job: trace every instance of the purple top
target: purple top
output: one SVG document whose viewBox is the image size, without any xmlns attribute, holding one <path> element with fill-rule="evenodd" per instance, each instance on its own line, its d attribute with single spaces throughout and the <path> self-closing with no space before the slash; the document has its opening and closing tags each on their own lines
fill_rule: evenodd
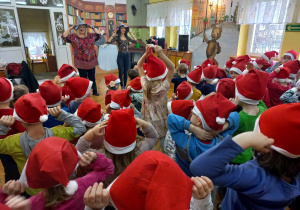
<svg viewBox="0 0 300 210">
<path fill-rule="evenodd" d="M 72 44 L 73 51 L 74 57 L 74 63 L 76 68 L 85 69 L 90 70 L 88 69 L 93 69 L 94 67 L 98 65 L 98 61 L 95 50 L 94 49 L 95 41 L 96 41 L 100 38 L 100 34 L 91 33 L 87 33 L 87 37 L 85 38 L 81 38 L 77 36 L 78 35 L 74 33 L 64 37 L 62 34 L 62 39 L 67 42 Z"/>
</svg>

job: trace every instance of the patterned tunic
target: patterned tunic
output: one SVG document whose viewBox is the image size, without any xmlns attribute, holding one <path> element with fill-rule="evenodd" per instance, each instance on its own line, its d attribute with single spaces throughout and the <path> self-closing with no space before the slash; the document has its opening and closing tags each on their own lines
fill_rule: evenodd
<svg viewBox="0 0 300 210">
<path fill-rule="evenodd" d="M 132 39 L 133 38 L 127 37 L 127 40 L 124 40 L 120 39 L 120 43 L 118 43 L 119 52 L 122 53 L 127 53 L 128 51 L 129 42 L 135 43 L 136 45 L 137 41 Z M 117 41 L 118 37 L 117 36 L 113 37 L 113 38 L 111 42 L 107 42 L 109 43 L 113 43 Z"/>
</svg>

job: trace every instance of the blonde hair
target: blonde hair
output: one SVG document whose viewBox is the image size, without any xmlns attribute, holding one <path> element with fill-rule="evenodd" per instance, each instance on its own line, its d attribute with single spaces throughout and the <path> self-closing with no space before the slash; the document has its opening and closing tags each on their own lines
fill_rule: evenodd
<svg viewBox="0 0 300 210">
<path fill-rule="evenodd" d="M 178 65 L 177 71 L 181 74 L 187 74 L 188 68 L 188 66 L 184 63 L 182 63 Z"/>
<path fill-rule="evenodd" d="M 85 27 L 85 37 L 87 37 L 88 29 L 89 28 Z M 79 28 L 77 28 L 76 31 L 76 35 L 79 36 L 80 35 L 79 30 Z"/>
<path fill-rule="evenodd" d="M 60 185 L 46 189 L 45 190 L 43 194 L 43 195 L 45 199 L 45 208 L 48 209 L 55 209 L 54 206 L 54 205 L 59 203 L 63 201 L 65 201 L 71 198 L 72 196 L 67 194 L 65 191 L 65 190 L 64 186 Z"/>
<path fill-rule="evenodd" d="M 143 89 L 144 95 L 146 95 L 147 100 L 150 102 L 152 101 L 152 95 L 151 91 L 154 85 L 154 82 L 156 81 L 147 81 L 146 84 L 146 89 Z"/>
</svg>

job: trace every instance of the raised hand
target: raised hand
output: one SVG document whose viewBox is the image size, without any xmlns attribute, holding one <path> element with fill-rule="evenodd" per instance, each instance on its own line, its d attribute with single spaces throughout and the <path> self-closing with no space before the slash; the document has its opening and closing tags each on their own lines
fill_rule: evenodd
<svg viewBox="0 0 300 210">
<path fill-rule="evenodd" d="M 2 188 L 2 193 L 9 195 L 17 195 L 22 193 L 25 192 L 25 185 L 18 180 L 11 180 L 6 183 L 5 184 Z"/>
<path fill-rule="evenodd" d="M 31 202 L 27 199 L 24 197 L 17 195 L 15 196 L 10 196 L 5 200 L 7 201 L 6 205 L 10 208 L 12 209 L 10 210 L 30 210 L 31 208 Z"/>
<path fill-rule="evenodd" d="M 85 205 L 92 209 L 101 209 L 107 206 L 109 203 L 110 196 L 108 191 L 105 189 L 103 189 L 103 183 L 97 184 L 99 183 L 95 183 L 92 188 L 91 185 L 86 191 L 84 195 L 84 201 Z"/>
<path fill-rule="evenodd" d="M 210 194 L 214 187 L 212 181 L 207 177 L 203 176 L 201 177 L 192 177 L 191 179 L 193 182 L 192 195 L 195 199 L 199 200 L 204 198 L 208 195 Z"/>
<path fill-rule="evenodd" d="M 93 162 L 95 162 L 97 158 L 97 154 L 94 152 L 86 152 L 81 156 L 79 158 L 79 165 L 83 167 L 87 166 Z"/>
<path fill-rule="evenodd" d="M 58 107 L 52 107 L 54 108 L 49 108 L 48 110 L 49 114 L 57 118 L 60 114 L 62 111 L 63 110 Z"/>
<path fill-rule="evenodd" d="M 95 126 L 92 130 L 94 136 L 105 136 L 105 129 L 107 126 L 108 120 L 105 120 L 103 121 L 99 124 Z"/>
<path fill-rule="evenodd" d="M 10 127 L 14 124 L 15 120 L 15 119 L 16 118 L 11 115 L 3 115 L 0 119 L 0 124 L 4 125 L 2 126 Z"/>
</svg>

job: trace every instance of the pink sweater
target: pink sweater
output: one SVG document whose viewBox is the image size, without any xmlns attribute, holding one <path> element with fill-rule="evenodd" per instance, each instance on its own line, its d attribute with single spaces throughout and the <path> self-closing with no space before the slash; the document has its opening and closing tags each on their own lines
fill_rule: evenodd
<svg viewBox="0 0 300 210">
<path fill-rule="evenodd" d="M 75 180 L 78 185 L 78 188 L 74 195 L 68 200 L 62 202 L 56 205 L 53 209 L 58 210 L 68 210 L 73 209 L 84 210 L 85 205 L 83 199 L 84 194 L 88 187 L 93 185 L 96 182 L 100 182 L 105 180 L 107 176 L 114 173 L 114 167 L 112 161 L 101 154 L 97 154 L 97 158 L 96 162 L 89 165 L 95 170 L 83 177 L 79 178 Z M 28 199 L 32 202 L 31 210 L 47 210 L 44 208 L 45 202 L 43 195 L 43 191 L 36 195 Z M 0 200 L 3 204 L 7 196 L 0 191 Z"/>
</svg>

